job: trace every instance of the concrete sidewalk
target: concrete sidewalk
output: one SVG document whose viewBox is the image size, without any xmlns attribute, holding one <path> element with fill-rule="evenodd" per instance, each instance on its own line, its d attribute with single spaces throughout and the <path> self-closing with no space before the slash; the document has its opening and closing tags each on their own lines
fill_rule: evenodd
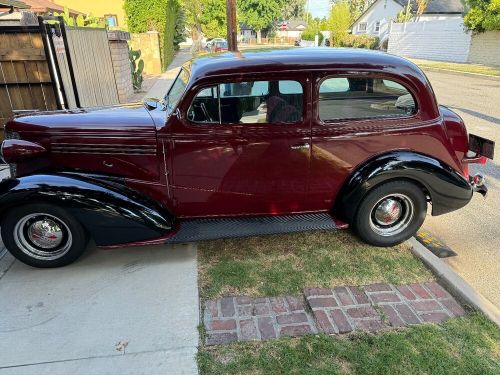
<svg viewBox="0 0 500 375">
<path fill-rule="evenodd" d="M 34 269 L 14 260 L 8 253 L 0 261 L 0 374 L 197 374 L 196 356 L 198 342 L 197 326 L 199 321 L 196 259 L 196 245 L 177 245 L 113 250 L 98 250 L 91 246 L 79 261 L 67 267 L 56 269 Z"/>
<path fill-rule="evenodd" d="M 147 93 L 144 95 L 144 99 L 149 98 L 156 98 L 160 99 L 163 98 L 169 89 L 173 81 L 176 77 L 182 64 L 192 58 L 192 56 L 189 48 L 185 48 L 187 49 L 182 49 L 177 52 L 172 62 L 169 66 L 166 72 L 161 75 L 160 77 Z"/>
</svg>

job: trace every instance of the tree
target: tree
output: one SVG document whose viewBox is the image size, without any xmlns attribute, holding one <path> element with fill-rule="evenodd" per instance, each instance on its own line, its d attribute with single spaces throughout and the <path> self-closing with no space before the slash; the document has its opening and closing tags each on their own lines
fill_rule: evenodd
<svg viewBox="0 0 500 375">
<path fill-rule="evenodd" d="M 174 53 L 175 22 L 179 8 L 178 0 L 125 0 L 124 4 L 124 8 L 127 18 L 127 23 L 129 31 L 133 33 L 141 33 L 149 31 L 158 31 L 160 42 L 160 50 L 162 69 L 165 70 L 172 60 Z"/>
<path fill-rule="evenodd" d="M 306 0 L 280 0 L 281 15 L 284 20 L 303 19 L 305 15 L 305 10 Z"/>
<path fill-rule="evenodd" d="M 496 30 L 500 30 L 500 0 L 466 0 L 470 9 L 464 18 L 464 23 L 467 28 L 473 31 L 480 32 Z"/>
<path fill-rule="evenodd" d="M 176 12 L 177 16 L 175 22 L 175 27 L 173 41 L 175 50 L 179 50 L 179 44 L 186 41 L 186 14 L 184 8 L 179 4 L 177 4 L 177 10 Z"/>
<path fill-rule="evenodd" d="M 328 21 L 329 28 L 331 32 L 331 46 L 338 45 L 347 37 L 349 28 L 350 28 L 352 22 L 349 3 L 344 0 L 335 2 L 330 11 Z"/>
<path fill-rule="evenodd" d="M 199 17 L 202 31 L 207 38 L 213 38 L 218 37 L 225 36 L 227 31 L 226 28 L 226 0 L 203 0 L 203 10 Z"/>
<path fill-rule="evenodd" d="M 428 4 L 428 0 L 417 0 L 416 19 L 416 21 L 418 21 L 420 17 L 424 12 Z"/>
<path fill-rule="evenodd" d="M 261 43 L 261 31 L 271 25 L 275 21 L 279 19 L 281 15 L 281 8 L 280 10 L 281 0 L 240 0 L 238 3 L 238 7 L 240 19 L 257 32 L 257 43 Z"/>
<path fill-rule="evenodd" d="M 409 22 L 413 16 L 412 11 L 411 5 L 411 1 L 409 0 L 408 1 L 406 7 L 398 13 L 396 20 L 396 22 L 401 23 Z"/>
</svg>

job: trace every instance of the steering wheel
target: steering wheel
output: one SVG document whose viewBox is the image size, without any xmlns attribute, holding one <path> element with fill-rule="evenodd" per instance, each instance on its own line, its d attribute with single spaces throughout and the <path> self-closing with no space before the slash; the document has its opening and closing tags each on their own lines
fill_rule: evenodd
<svg viewBox="0 0 500 375">
<path fill-rule="evenodd" d="M 190 108 L 187 114 L 187 117 L 189 121 L 194 122 L 196 114 L 195 113 L 194 109 L 192 108 Z"/>
</svg>

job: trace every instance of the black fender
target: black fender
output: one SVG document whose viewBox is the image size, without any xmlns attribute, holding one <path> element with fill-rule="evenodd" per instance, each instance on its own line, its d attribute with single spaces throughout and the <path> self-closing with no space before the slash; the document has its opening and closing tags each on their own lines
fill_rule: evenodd
<svg viewBox="0 0 500 375">
<path fill-rule="evenodd" d="M 151 240 L 164 236 L 173 228 L 174 218 L 168 211 L 155 202 L 120 183 L 95 176 L 59 173 L 61 174 L 39 174 L 5 180 L 0 183 L 0 217 L 6 214 L 10 208 L 28 203 L 52 203 L 68 210 L 84 227 L 90 234 L 98 246 L 108 246 L 125 243 Z"/>
<path fill-rule="evenodd" d="M 365 163 L 354 172 L 344 184 L 339 193 L 333 210 L 336 214 L 351 222 L 361 201 L 367 192 L 381 183 L 396 179 L 404 179 L 416 182 L 431 198 L 433 216 L 444 214 L 458 209 L 466 205 L 472 198 L 473 190 L 467 179 L 445 163 L 431 157 L 410 151 L 397 151 L 378 156 Z"/>
</svg>

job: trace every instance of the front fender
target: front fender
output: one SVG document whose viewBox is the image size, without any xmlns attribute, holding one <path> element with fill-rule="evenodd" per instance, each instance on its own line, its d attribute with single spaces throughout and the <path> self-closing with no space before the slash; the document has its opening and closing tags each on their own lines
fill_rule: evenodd
<svg viewBox="0 0 500 375">
<path fill-rule="evenodd" d="M 122 184 L 109 181 L 94 176 L 60 173 L 62 174 L 40 174 L 5 180 L 0 183 L 0 216 L 5 215 L 10 208 L 29 203 L 51 203 L 67 209 L 89 232 L 98 246 L 108 246 L 131 242 L 148 241 L 166 235 L 173 226 L 174 218 L 169 212 L 151 200 L 128 188 Z"/>
<path fill-rule="evenodd" d="M 472 197 L 472 187 L 466 179 L 449 166 L 431 157 L 408 151 L 393 152 L 376 157 L 367 162 L 354 172 L 342 187 L 335 204 L 334 211 L 342 216 L 350 222 L 353 218 L 361 201 L 367 192 L 381 183 L 396 179 L 404 179 L 414 181 L 424 189 L 430 196 L 432 203 L 432 215 L 436 216 L 456 210 L 466 205 Z"/>
</svg>

